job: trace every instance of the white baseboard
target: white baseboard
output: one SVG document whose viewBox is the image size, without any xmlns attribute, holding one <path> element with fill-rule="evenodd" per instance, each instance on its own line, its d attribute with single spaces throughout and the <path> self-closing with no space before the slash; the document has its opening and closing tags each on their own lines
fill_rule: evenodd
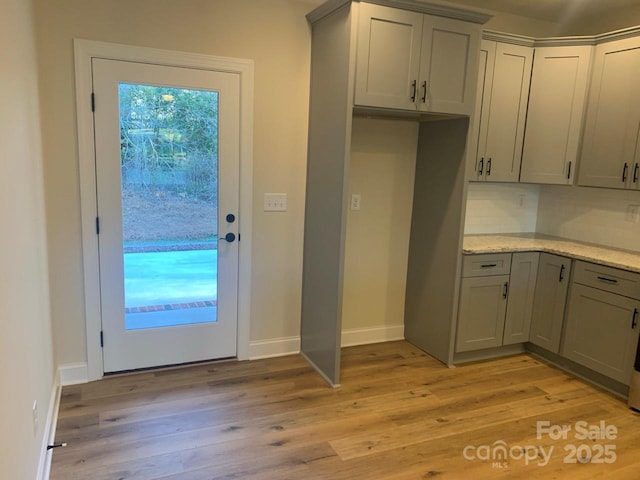
<svg viewBox="0 0 640 480">
<path fill-rule="evenodd" d="M 404 324 L 398 325 L 381 326 L 342 330 L 341 345 L 344 347 L 400 340 L 404 340 Z M 249 359 L 253 360 L 295 354 L 300 353 L 300 337 L 296 336 L 292 337 L 288 337 L 250 342 L 249 352 L 250 351 Z"/>
<path fill-rule="evenodd" d="M 55 439 L 56 428 L 62 388 L 59 379 L 59 375 L 55 375 L 45 426 L 38 467 L 37 480 L 48 480 L 50 475 L 50 471 L 52 454 L 52 450 L 47 450 L 47 446 L 53 444 Z"/>
<path fill-rule="evenodd" d="M 352 329 L 346 329 L 342 331 L 341 342 L 342 347 L 379 343 L 404 339 L 404 324 L 394 325 L 372 327 Z"/>
<path fill-rule="evenodd" d="M 296 354 L 300 353 L 300 339 L 299 335 L 294 337 L 288 337 L 257 341 L 250 342 L 249 353 L 249 359 L 251 360 Z"/>
<path fill-rule="evenodd" d="M 61 385 L 64 386 L 79 384 L 88 382 L 88 367 L 86 363 L 73 363 L 69 364 L 64 364 L 59 366 L 58 370 Z"/>
</svg>

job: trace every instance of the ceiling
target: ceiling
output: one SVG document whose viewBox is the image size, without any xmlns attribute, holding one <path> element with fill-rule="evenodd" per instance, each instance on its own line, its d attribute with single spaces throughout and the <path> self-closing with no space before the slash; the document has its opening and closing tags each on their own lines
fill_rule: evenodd
<svg viewBox="0 0 640 480">
<path fill-rule="evenodd" d="M 562 22 L 572 17 L 595 16 L 614 10 L 633 7 L 640 7 L 640 0 L 449 0 L 455 3 L 463 4 L 473 7 L 508 13 L 553 22 Z"/>
</svg>

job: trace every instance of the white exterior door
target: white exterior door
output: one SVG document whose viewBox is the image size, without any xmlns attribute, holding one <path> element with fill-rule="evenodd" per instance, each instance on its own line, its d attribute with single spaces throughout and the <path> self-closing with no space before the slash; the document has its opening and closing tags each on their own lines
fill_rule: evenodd
<svg viewBox="0 0 640 480">
<path fill-rule="evenodd" d="M 240 78 L 239 74 L 93 58 L 92 67 L 95 108 L 94 112 L 100 272 L 100 292 L 104 371 L 113 372 L 236 356 L 237 334 L 240 112 Z"/>
</svg>

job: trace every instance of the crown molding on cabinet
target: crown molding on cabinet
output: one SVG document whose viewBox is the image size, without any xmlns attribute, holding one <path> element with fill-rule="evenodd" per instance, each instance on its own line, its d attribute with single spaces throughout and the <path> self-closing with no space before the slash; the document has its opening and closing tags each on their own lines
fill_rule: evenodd
<svg viewBox="0 0 640 480">
<path fill-rule="evenodd" d="M 482 30 L 482 38 L 485 40 L 490 40 L 510 44 L 531 47 L 535 45 L 536 40 L 535 38 L 522 35 L 488 30 Z"/>
<path fill-rule="evenodd" d="M 517 34 L 487 30 L 482 31 L 482 38 L 486 40 L 491 40 L 503 43 L 529 47 L 556 46 L 565 46 L 594 45 L 597 43 L 597 36 L 584 36 L 552 37 L 536 38 Z"/>
<path fill-rule="evenodd" d="M 368 0 L 367 3 L 369 3 L 422 13 L 472 22 L 473 23 L 484 24 L 494 16 L 486 10 L 460 8 L 449 3 L 436 1 L 428 3 L 414 0 Z M 306 16 L 310 23 L 314 23 L 330 14 L 343 6 L 352 2 L 351 0 L 329 0 L 315 9 Z M 360 0 L 352 0 L 357 2 Z"/>
<path fill-rule="evenodd" d="M 634 37 L 640 36 L 640 26 L 635 26 L 627 28 L 610 32 L 604 33 L 596 36 L 596 44 L 602 43 Z"/>
<path fill-rule="evenodd" d="M 530 47 L 559 46 L 591 46 L 622 39 L 640 36 L 640 25 L 619 30 L 591 36 L 572 36 L 535 38 L 522 35 L 488 30 L 484 30 L 482 34 L 482 39 L 496 41 L 504 43 Z"/>
</svg>

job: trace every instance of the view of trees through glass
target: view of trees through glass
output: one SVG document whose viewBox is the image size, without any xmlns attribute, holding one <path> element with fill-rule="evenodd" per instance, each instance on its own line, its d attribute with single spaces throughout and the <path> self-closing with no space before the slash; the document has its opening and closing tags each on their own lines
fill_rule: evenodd
<svg viewBox="0 0 640 480">
<path fill-rule="evenodd" d="M 125 244 L 151 243 L 206 242 L 215 240 L 217 236 L 218 135 L 218 92 L 134 84 L 120 84 L 119 92 L 123 215 L 123 232 Z"/>
</svg>

